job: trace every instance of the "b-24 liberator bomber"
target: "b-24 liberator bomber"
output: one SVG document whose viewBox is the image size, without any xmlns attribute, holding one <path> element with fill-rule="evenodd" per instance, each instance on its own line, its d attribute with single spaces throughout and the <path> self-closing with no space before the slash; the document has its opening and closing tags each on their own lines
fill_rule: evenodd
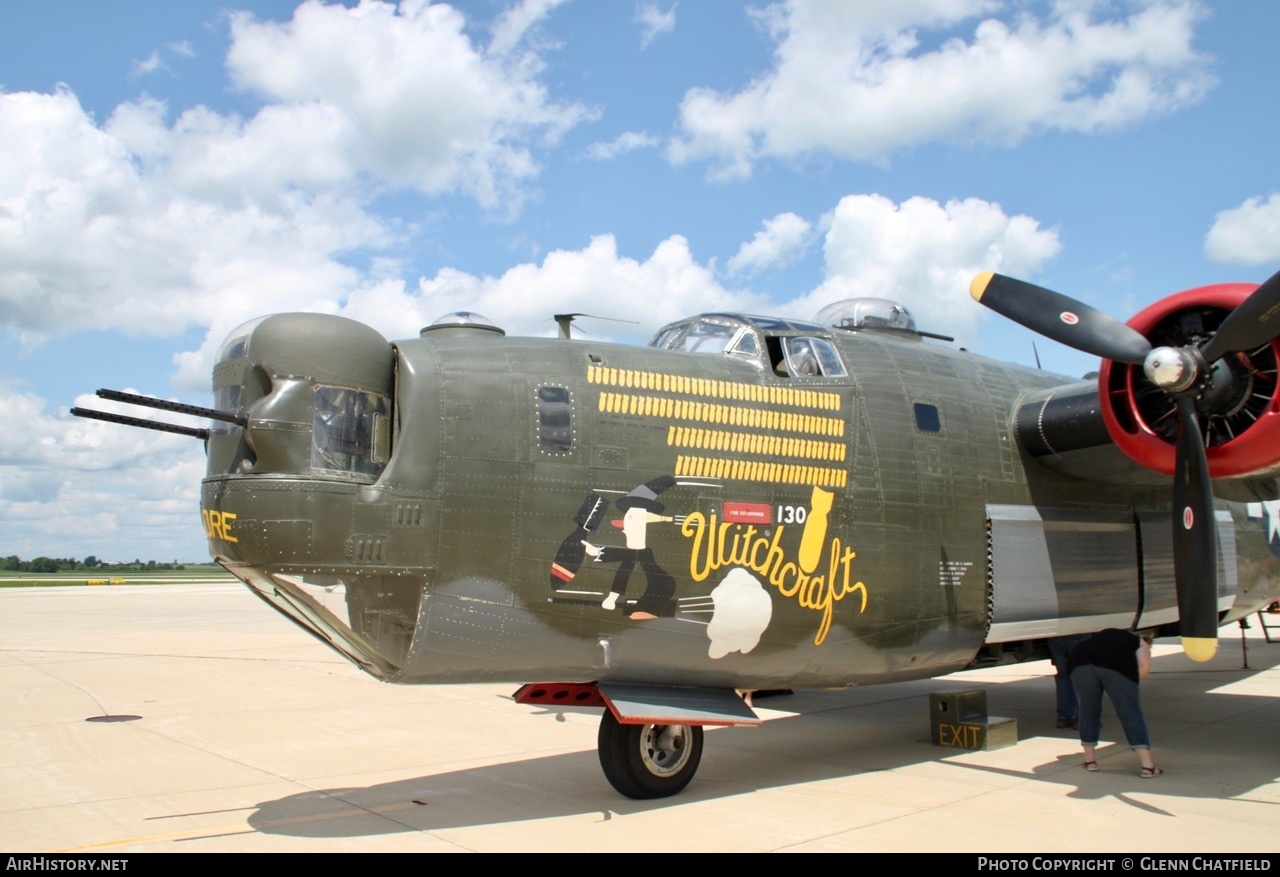
<svg viewBox="0 0 1280 877">
<path fill-rule="evenodd" d="M 1279 274 L 1260 286 L 1233 284 L 1192 289 L 1155 303 L 1125 324 L 1056 292 L 988 273 L 970 288 L 979 302 L 1047 336 L 1103 358 L 1098 379 L 1079 381 L 974 355 L 940 342 L 894 302 L 864 298 L 830 305 L 811 322 L 728 313 L 698 315 L 661 328 L 647 348 L 588 341 L 512 337 L 474 313 L 449 314 L 411 339 L 390 342 L 368 326 L 328 314 L 280 314 L 248 322 L 229 336 L 214 365 L 212 410 L 104 391 L 111 398 L 211 417 L 211 428 L 195 429 L 76 409 L 75 413 L 201 436 L 209 458 L 200 511 L 212 556 L 261 598 L 381 681 L 410 684 L 510 680 L 521 703 L 602 708 L 598 753 L 606 778 L 624 796 L 653 799 L 679 792 L 698 769 L 705 726 L 757 723 L 740 691 L 870 684 L 937 676 L 988 662 L 1044 657 L 1047 638 L 1116 627 L 1181 635 L 1191 658 L 1212 656 L 1218 627 L 1255 611 L 1277 597 L 1280 512 Z"/>
</svg>

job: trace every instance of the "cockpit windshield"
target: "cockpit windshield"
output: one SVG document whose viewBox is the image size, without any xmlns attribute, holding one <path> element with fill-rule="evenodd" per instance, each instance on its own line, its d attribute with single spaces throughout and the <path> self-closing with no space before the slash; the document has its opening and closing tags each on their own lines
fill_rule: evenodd
<svg viewBox="0 0 1280 877">
<path fill-rule="evenodd" d="M 754 329 L 728 315 L 717 315 L 713 317 L 702 316 L 663 327 L 648 346 L 674 351 L 708 354 L 731 354 L 754 357 L 758 355 L 760 346 Z"/>
<path fill-rule="evenodd" d="M 843 377 L 846 371 L 828 330 L 815 323 L 739 314 L 715 313 L 696 316 L 662 327 L 648 346 L 678 352 L 725 355 L 741 357 L 782 377 Z"/>
</svg>

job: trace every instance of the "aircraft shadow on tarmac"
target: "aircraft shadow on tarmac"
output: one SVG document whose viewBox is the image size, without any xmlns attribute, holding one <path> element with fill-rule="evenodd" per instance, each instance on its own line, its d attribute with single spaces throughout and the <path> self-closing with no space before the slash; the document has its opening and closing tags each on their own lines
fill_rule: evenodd
<svg viewBox="0 0 1280 877">
<path fill-rule="evenodd" d="M 1100 773 L 1082 772 L 1076 733 L 1054 728 L 1052 678 L 1040 675 L 993 683 L 979 678 L 967 685 L 964 676 L 896 684 L 887 698 L 882 687 L 797 693 L 764 706 L 799 713 L 773 719 L 756 728 L 719 729 L 710 734 L 700 777 L 678 797 L 635 802 L 617 795 L 599 777 L 596 752 L 586 751 L 513 761 L 363 787 L 330 788 L 259 803 L 248 823 L 258 832 L 298 837 L 353 837 L 483 826 L 593 813 L 601 820 L 770 789 L 936 763 L 1025 781 L 1056 783 L 1072 787 L 1069 797 L 1087 799 L 1112 797 L 1153 813 L 1167 812 L 1148 802 L 1160 793 L 1193 798 L 1250 799 L 1250 792 L 1275 780 L 1280 768 L 1274 749 L 1274 729 L 1280 721 L 1280 699 L 1214 691 L 1280 664 L 1280 650 L 1252 641 L 1248 672 L 1240 669 L 1238 649 L 1231 655 L 1231 639 L 1224 637 L 1222 655 L 1211 665 L 1197 668 L 1178 653 L 1156 657 L 1152 678 L 1143 686 L 1144 706 L 1153 734 L 1158 763 L 1174 768 L 1154 783 L 1138 782 L 1136 758 L 1116 739 L 1120 729 L 1109 704 L 1104 709 L 1104 744 L 1099 747 Z M 1026 770 L 992 766 L 990 754 L 943 748 L 930 744 L 926 693 L 986 686 L 992 713 L 1017 716 L 1021 742 L 1044 736 L 1061 739 L 1061 756 Z M 1233 733 L 1230 750 L 1205 751 L 1205 726 L 1230 721 L 1245 733 Z M 1129 797 L 1139 790 L 1148 804 Z M 895 802 L 863 801 L 861 807 Z M 1028 665 L 1034 673 L 1045 665 Z"/>
</svg>

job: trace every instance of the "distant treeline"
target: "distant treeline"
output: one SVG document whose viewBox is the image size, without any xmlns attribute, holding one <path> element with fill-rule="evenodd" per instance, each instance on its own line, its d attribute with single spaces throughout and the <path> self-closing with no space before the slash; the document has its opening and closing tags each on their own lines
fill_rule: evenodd
<svg viewBox="0 0 1280 877">
<path fill-rule="evenodd" d="M 80 560 L 69 558 L 52 558 L 43 556 L 28 560 L 23 560 L 15 554 L 0 559 L 0 571 L 7 572 L 54 573 L 63 572 L 98 571 L 151 571 L 184 570 L 186 565 L 175 561 L 171 563 L 137 559 L 130 563 L 110 563 L 102 561 L 92 555 Z"/>
</svg>

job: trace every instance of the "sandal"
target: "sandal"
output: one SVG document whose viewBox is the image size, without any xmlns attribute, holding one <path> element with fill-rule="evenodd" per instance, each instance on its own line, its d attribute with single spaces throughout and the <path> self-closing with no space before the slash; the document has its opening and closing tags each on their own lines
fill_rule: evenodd
<svg viewBox="0 0 1280 877">
<path fill-rule="evenodd" d="M 1161 768 L 1153 766 L 1154 767 L 1142 767 L 1140 774 L 1140 778 L 1153 778 L 1161 775 L 1165 772 Z"/>
<path fill-rule="evenodd" d="M 1099 769 L 1096 761 L 1086 761 L 1082 763 L 1082 767 L 1087 771 L 1093 772 L 1097 772 Z"/>
</svg>

